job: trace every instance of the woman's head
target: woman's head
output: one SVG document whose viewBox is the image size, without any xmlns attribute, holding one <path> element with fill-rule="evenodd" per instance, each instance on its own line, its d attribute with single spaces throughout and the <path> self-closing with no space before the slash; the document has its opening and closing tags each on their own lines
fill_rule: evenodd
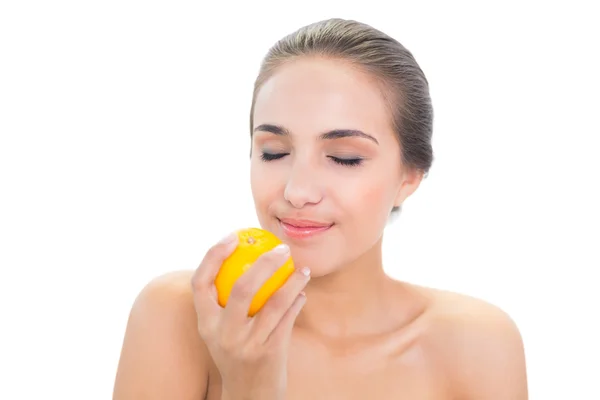
<svg viewBox="0 0 600 400">
<path fill-rule="evenodd" d="M 391 212 L 397 212 L 404 200 L 414 192 L 432 164 L 433 158 L 431 143 L 433 113 L 426 78 L 410 52 L 398 42 L 370 26 L 353 21 L 331 19 L 306 26 L 278 41 L 266 55 L 255 84 L 250 119 L 252 140 L 251 161 L 251 184 L 257 215 L 262 226 L 276 233 L 291 245 L 296 261 L 313 267 L 313 274 L 324 275 L 368 252 L 378 243 Z M 328 230 L 307 238 L 290 238 L 280 223 L 280 219 L 309 220 L 332 226 Z"/>
</svg>

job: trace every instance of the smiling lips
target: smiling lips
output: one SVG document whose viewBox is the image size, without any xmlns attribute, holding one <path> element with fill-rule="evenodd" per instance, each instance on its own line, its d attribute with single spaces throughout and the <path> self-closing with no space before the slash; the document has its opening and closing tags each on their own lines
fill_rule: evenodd
<svg viewBox="0 0 600 400">
<path fill-rule="evenodd" d="M 333 226 L 333 223 L 326 224 L 314 221 L 307 220 L 285 219 L 280 219 L 279 221 L 285 235 L 291 238 L 299 239 L 311 237 L 319 233 L 323 232 L 327 230 Z"/>
</svg>

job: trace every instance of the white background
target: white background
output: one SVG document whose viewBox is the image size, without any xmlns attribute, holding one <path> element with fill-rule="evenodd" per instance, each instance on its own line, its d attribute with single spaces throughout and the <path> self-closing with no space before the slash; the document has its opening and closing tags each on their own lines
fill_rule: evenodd
<svg viewBox="0 0 600 400">
<path fill-rule="evenodd" d="M 208 246 L 233 229 L 257 224 L 249 189 L 249 139 L 248 118 L 252 85 L 262 57 L 278 38 L 307 23 L 330 17 L 357 18 L 395 37 L 413 52 L 428 78 L 435 109 L 434 166 L 418 192 L 406 202 L 402 216 L 386 230 L 384 244 L 386 270 L 396 278 L 477 296 L 501 306 L 517 321 L 525 341 L 531 399 L 600 399 L 599 295 L 594 274 L 600 266 L 599 200 L 599 106 L 598 15 L 590 2 L 393 2 L 368 1 L 352 6 L 347 1 L 222 3 L 135 1 L 12 1 L 0 4 L 0 399 L 109 399 L 129 309 L 139 291 L 151 278 L 171 270 L 196 268 Z"/>
</svg>

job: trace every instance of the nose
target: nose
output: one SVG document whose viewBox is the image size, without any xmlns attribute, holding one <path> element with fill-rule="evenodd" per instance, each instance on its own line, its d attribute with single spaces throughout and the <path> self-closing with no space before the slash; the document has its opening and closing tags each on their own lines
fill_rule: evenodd
<svg viewBox="0 0 600 400">
<path fill-rule="evenodd" d="M 301 208 L 309 204 L 316 204 L 320 202 L 322 198 L 322 191 L 319 185 L 319 181 L 317 177 L 317 171 L 308 163 L 298 163 L 292 167 L 284 192 L 284 198 L 295 208 Z"/>
</svg>

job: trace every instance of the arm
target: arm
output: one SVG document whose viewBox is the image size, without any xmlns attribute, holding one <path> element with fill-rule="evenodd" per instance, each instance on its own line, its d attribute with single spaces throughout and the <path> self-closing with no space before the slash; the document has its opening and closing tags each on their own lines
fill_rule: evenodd
<svg viewBox="0 0 600 400">
<path fill-rule="evenodd" d="M 454 354 L 456 362 L 454 366 L 455 381 L 461 398 L 472 400 L 528 400 L 528 395 L 525 356 L 523 342 L 517 327 L 511 318 L 497 307 L 483 302 L 478 302 L 471 307 L 457 320 L 451 336 L 454 344 Z"/>
<path fill-rule="evenodd" d="M 197 331 L 197 315 L 194 308 L 190 284 L 190 272 L 168 274 L 149 283 L 140 293 L 134 303 L 129 317 L 117 371 L 113 395 L 113 400 L 205 399 L 208 377 L 208 353 Z"/>
</svg>

